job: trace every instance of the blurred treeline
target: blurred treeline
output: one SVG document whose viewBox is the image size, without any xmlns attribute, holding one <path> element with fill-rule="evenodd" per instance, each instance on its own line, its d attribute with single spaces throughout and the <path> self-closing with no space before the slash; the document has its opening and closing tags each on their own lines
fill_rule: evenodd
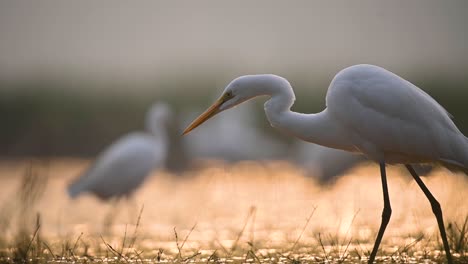
<svg viewBox="0 0 468 264">
<path fill-rule="evenodd" d="M 201 111 L 216 97 L 220 94 L 225 85 L 231 79 L 221 80 L 214 73 L 212 78 L 208 75 L 198 78 L 185 78 L 181 76 L 142 84 L 82 81 L 35 79 L 12 82 L 0 82 L 0 114 L 1 120 L 0 155 L 4 158 L 26 157 L 31 156 L 39 157 L 70 156 L 92 157 L 119 136 L 129 131 L 143 129 L 145 111 L 155 101 L 167 101 L 179 117 L 192 111 Z M 431 95 L 453 115 L 455 122 L 462 132 L 468 134 L 468 105 L 465 101 L 468 97 L 468 78 L 461 80 L 455 80 L 428 74 L 427 76 L 404 76 Z M 325 94 L 332 75 L 328 79 L 321 77 L 314 80 L 312 76 L 291 75 L 295 78 L 290 80 L 295 89 L 297 99 L 293 110 L 301 112 L 317 112 L 325 107 Z M 275 135 L 282 140 L 291 141 L 288 137 L 279 136 L 278 132 L 271 129 L 263 116 L 262 107 L 263 100 L 259 100 L 257 110 L 254 114 L 258 116 L 258 128 Z M 179 135 L 177 129 L 172 129 L 174 139 Z M 178 124 L 179 128 L 188 124 Z"/>
</svg>

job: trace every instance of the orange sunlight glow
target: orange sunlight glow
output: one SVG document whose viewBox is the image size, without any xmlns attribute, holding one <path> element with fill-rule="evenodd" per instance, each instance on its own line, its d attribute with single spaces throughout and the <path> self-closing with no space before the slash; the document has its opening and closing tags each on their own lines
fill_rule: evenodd
<svg viewBox="0 0 468 264">
<path fill-rule="evenodd" d="M 165 171 L 157 171 L 135 194 L 133 199 L 116 203 L 103 202 L 90 195 L 84 195 L 70 201 L 66 193 L 66 185 L 89 165 L 88 161 L 72 159 L 57 159 L 36 167 L 38 181 L 43 183 L 43 193 L 28 207 L 22 205 L 18 195 L 27 162 L 0 162 L 0 180 L 3 190 L 0 194 L 0 207 L 2 218 L 9 217 L 9 224 L 0 225 L 7 238 L 12 238 L 17 231 L 21 219 L 27 219 L 27 224 L 33 226 L 37 212 L 41 218 L 41 235 L 59 240 L 74 239 L 82 233 L 84 238 L 98 240 L 100 234 L 111 237 L 121 238 L 125 232 L 132 233 L 141 207 L 144 206 L 138 231 L 138 239 L 141 246 L 148 249 L 165 248 L 173 252 L 177 252 L 174 242 L 174 227 L 179 234 L 180 240 L 193 229 L 185 247 L 208 249 L 221 246 L 227 248 L 233 246 L 238 236 L 242 245 L 251 240 L 261 244 L 264 249 L 292 245 L 304 228 L 304 233 L 300 240 L 301 244 L 316 243 L 319 232 L 322 236 L 360 241 L 369 248 L 366 243 L 372 243 L 379 225 L 383 201 L 378 166 L 369 164 L 354 168 L 330 186 L 321 186 L 312 178 L 307 178 L 301 169 L 287 162 L 243 162 L 232 164 L 217 162 L 207 162 L 199 169 L 175 175 Z M 385 245 L 394 245 L 424 233 L 429 237 L 437 237 L 438 229 L 428 201 L 410 176 L 400 167 L 390 166 L 388 170 L 390 196 L 393 213 L 384 241 Z M 441 203 L 446 223 L 459 221 L 468 215 L 468 177 L 442 169 L 438 169 L 422 179 Z M 104 227 L 105 218 L 110 216 L 110 211 L 113 224 L 110 229 Z M 312 214 L 309 223 L 306 219 Z"/>
</svg>

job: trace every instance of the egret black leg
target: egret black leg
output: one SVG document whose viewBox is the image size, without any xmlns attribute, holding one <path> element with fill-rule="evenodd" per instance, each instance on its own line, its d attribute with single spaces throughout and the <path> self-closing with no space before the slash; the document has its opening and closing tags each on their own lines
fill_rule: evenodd
<svg viewBox="0 0 468 264">
<path fill-rule="evenodd" d="M 439 202 L 435 198 L 415 171 L 411 165 L 407 164 L 406 163 L 406 167 L 412 176 L 424 193 L 431 204 L 432 210 L 437 220 L 441 236 L 446 254 L 446 257 L 449 264 L 453 263 L 448 242 L 446 235 L 442 212 Z"/>
<path fill-rule="evenodd" d="M 392 211 L 390 203 L 387 182 L 385 164 L 384 162 L 381 162 L 380 165 L 381 178 L 382 184 L 384 204 L 384 208 L 382 214 L 382 219 L 378 234 L 372 251 L 369 258 L 368 263 L 370 264 L 374 262 L 378 249 L 380 244 L 387 225 L 388 225 L 391 215 Z"/>
</svg>

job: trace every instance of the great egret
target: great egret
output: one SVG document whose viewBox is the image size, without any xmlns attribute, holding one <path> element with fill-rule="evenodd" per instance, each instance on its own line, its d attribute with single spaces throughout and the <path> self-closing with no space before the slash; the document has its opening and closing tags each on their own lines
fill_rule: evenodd
<svg viewBox="0 0 468 264">
<path fill-rule="evenodd" d="M 74 198 L 82 193 L 89 192 L 104 200 L 114 197 L 118 197 L 129 196 L 139 187 L 155 168 L 162 166 L 165 160 L 167 152 L 167 138 L 165 125 L 169 119 L 170 115 L 169 107 L 163 103 L 155 103 L 149 110 L 146 116 L 146 132 L 134 132 L 122 137 L 111 145 L 99 155 L 96 161 L 85 173 L 69 186 L 68 191 L 70 197 Z"/>
<path fill-rule="evenodd" d="M 336 75 L 329 86 L 326 98 L 326 109 L 316 114 L 307 114 L 297 113 L 290 110 L 295 100 L 293 89 L 287 80 L 279 76 L 269 74 L 241 76 L 228 84 L 220 98 L 210 107 L 189 125 L 182 134 L 186 134 L 214 115 L 255 97 L 264 95 L 270 97 L 264 107 L 267 118 L 272 126 L 303 140 L 329 147 L 363 154 L 380 165 L 384 205 L 380 227 L 368 263 L 373 262 L 392 212 L 388 192 L 385 164 L 404 164 L 428 199 L 437 220 L 448 262 L 453 263 L 445 231 L 441 207 L 410 164 L 415 163 L 438 162 L 448 167 L 468 171 L 468 140 L 454 124 L 446 110 L 427 94 L 414 85 L 393 73 L 377 66 L 362 64 L 345 68 Z"/>
</svg>

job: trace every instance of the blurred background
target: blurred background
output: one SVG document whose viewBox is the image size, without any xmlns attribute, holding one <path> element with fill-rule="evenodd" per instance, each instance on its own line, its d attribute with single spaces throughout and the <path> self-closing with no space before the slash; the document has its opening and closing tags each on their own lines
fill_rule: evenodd
<svg viewBox="0 0 468 264">
<path fill-rule="evenodd" d="M 328 166 L 336 174 L 342 173 L 340 157 L 319 154 L 320 150 L 302 148 L 312 145 L 297 141 L 271 128 L 263 113 L 263 100 L 259 99 L 217 116 L 189 135 L 181 138 L 181 131 L 216 98 L 233 78 L 246 74 L 273 73 L 287 78 L 294 87 L 297 99 L 292 110 L 308 113 L 324 110 L 328 85 L 338 71 L 351 65 L 363 63 L 379 65 L 407 79 L 430 94 L 450 112 L 461 131 L 468 136 L 468 1 L 462 1 L 238 1 L 35 1 L 0 1 L 0 154 L 0 186 L 6 186 L 0 195 L 0 237 L 0 258 L 6 237 L 16 237 L 21 226 L 29 227 L 25 241 L 29 242 L 35 225 L 43 236 L 58 237 L 57 249 L 65 241 L 85 240 L 100 245 L 101 224 L 108 211 L 120 211 L 115 220 L 118 235 L 127 233 L 127 224 L 137 219 L 139 208 L 145 205 L 142 221 L 142 236 L 149 254 L 159 255 L 157 248 L 170 247 L 177 254 L 174 242 L 175 225 L 183 235 L 194 231 L 193 240 L 203 240 L 209 249 L 235 247 L 249 220 L 252 246 L 254 238 L 265 241 L 265 249 L 279 241 L 280 248 L 288 248 L 304 232 L 301 243 L 317 243 L 320 233 L 342 235 L 368 244 L 359 249 L 363 252 L 371 248 L 379 222 L 382 206 L 378 167 L 365 165 L 349 172 L 333 186 L 323 187 L 285 159 L 324 168 Z M 169 126 L 169 155 L 166 168 L 177 169 L 177 174 L 163 169 L 135 194 L 136 203 L 126 207 L 114 207 L 88 195 L 72 201 L 67 196 L 66 187 L 88 168 L 92 160 L 107 146 L 126 133 L 144 129 L 145 113 L 154 102 L 168 102 L 174 115 Z M 400 167 L 390 167 L 389 172 L 390 195 L 395 211 L 389 227 L 387 245 L 402 244 L 423 234 L 438 249 L 438 231 L 429 204 L 416 185 Z M 435 176 L 424 179 L 441 203 L 448 226 L 458 227 L 468 223 L 467 176 L 442 170 L 430 172 Z M 206 163 L 197 170 L 186 170 L 189 160 L 212 158 L 231 161 L 250 160 L 277 160 L 272 162 Z M 344 158 L 352 166 L 363 158 Z M 307 224 L 316 208 L 316 213 L 308 228 Z M 316 177 L 319 172 L 313 169 L 308 173 Z M 83 254 L 88 254 L 88 244 L 84 244 Z M 190 247 L 198 250 L 200 243 Z M 173 175 L 193 176 L 181 178 Z"/>
<path fill-rule="evenodd" d="M 297 98 L 294 110 L 302 112 L 315 112 L 325 108 L 325 96 L 329 82 L 338 71 L 353 64 L 366 63 L 379 65 L 409 80 L 429 93 L 454 115 L 456 123 L 464 133 L 468 134 L 468 108 L 465 103 L 468 93 L 468 33 L 466 29 L 468 4 L 464 1 L 441 2 L 437 1 L 348 2 L 344 1 L 298 1 L 293 4 L 280 1 L 233 2 L 201 1 L 194 2 L 164 1 L 89 1 L 67 2 L 66 1 L 1 1 L 0 6 L 0 117 L 0 155 L 5 158 L 70 156 L 93 157 L 105 146 L 126 132 L 142 128 L 145 110 L 155 101 L 168 101 L 180 119 L 178 129 L 188 124 L 191 117 L 201 112 L 222 90 L 231 79 L 243 74 L 272 73 L 286 77 L 293 84 Z M 277 140 L 290 145 L 292 140 L 270 128 L 263 114 L 262 100 L 257 100 L 246 114 L 254 117 L 253 126 Z"/>
</svg>

